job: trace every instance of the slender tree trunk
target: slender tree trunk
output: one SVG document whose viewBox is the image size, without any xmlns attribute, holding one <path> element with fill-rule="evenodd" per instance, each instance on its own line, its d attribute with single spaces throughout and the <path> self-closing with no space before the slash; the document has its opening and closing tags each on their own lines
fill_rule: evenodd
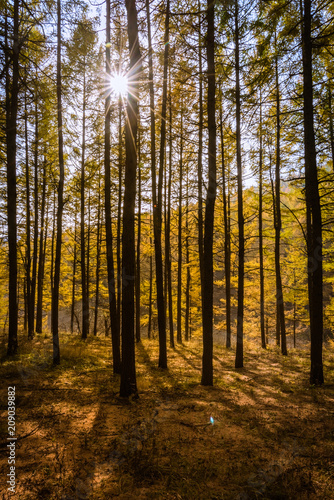
<svg viewBox="0 0 334 500">
<path fill-rule="evenodd" d="M 39 143 L 38 112 L 37 91 L 36 89 L 35 112 L 35 133 L 34 156 L 34 232 L 33 255 L 32 269 L 31 288 L 31 300 L 32 322 L 34 326 L 35 312 L 37 273 L 38 247 L 38 233 L 39 211 L 39 204 L 38 187 L 39 183 L 38 172 L 38 151 Z M 34 334 L 34 330 L 32 333 Z"/>
<path fill-rule="evenodd" d="M 276 157 L 275 180 L 275 197 L 276 207 L 275 212 L 276 216 L 275 221 L 275 263 L 276 285 L 276 332 L 277 344 L 279 345 L 281 339 L 281 350 L 283 355 L 287 355 L 285 322 L 284 305 L 282 281 L 281 276 L 280 253 L 281 214 L 280 203 L 280 130 L 281 126 L 280 121 L 280 93 L 279 88 L 278 65 L 277 57 L 276 55 L 275 64 L 276 88 Z"/>
<path fill-rule="evenodd" d="M 332 168 L 334 171 L 334 132 L 333 121 L 332 100 L 332 94 L 330 85 L 330 81 L 328 84 L 328 95 L 329 115 L 329 121 L 330 141 L 330 146 L 332 161 Z"/>
<path fill-rule="evenodd" d="M 239 368 L 243 367 L 243 327 L 244 305 L 244 245 L 244 226 L 243 203 L 242 169 L 241 152 L 241 133 L 240 129 L 241 121 L 240 83 L 239 39 L 239 11 L 238 0 L 235 0 L 235 56 L 236 78 L 236 138 L 237 158 L 238 216 L 238 225 L 239 233 L 238 240 L 239 244 L 238 261 L 238 295 L 237 318 L 237 341 L 235 363 L 235 368 Z"/>
<path fill-rule="evenodd" d="M 75 211 L 75 216 L 74 237 L 74 247 L 73 254 L 72 287 L 72 292 L 71 309 L 70 326 L 70 330 L 72 334 L 74 330 L 75 305 L 75 300 L 76 278 L 76 274 L 77 252 L 77 216 L 76 218 L 77 211 Z"/>
<path fill-rule="evenodd" d="M 90 321 L 90 251 L 91 229 L 91 191 L 89 187 L 88 196 L 88 215 L 87 238 L 87 249 L 86 270 L 86 274 L 87 279 L 86 281 L 87 305 L 88 307 L 87 318 L 88 325 L 87 332 L 89 335 Z"/>
<path fill-rule="evenodd" d="M 263 146 L 262 123 L 262 93 L 260 87 L 260 128 L 259 132 L 260 136 L 259 167 L 259 245 L 260 287 L 260 320 L 261 340 L 261 344 L 262 348 L 266 349 L 265 326 L 264 303 L 264 267 L 263 244 Z"/>
<path fill-rule="evenodd" d="M 162 106 L 161 113 L 160 144 L 158 188 L 157 205 L 153 210 L 154 220 L 156 259 L 156 272 L 157 294 L 158 323 L 159 337 L 159 368 L 167 368 L 167 356 L 166 333 L 165 300 L 164 296 L 163 279 L 162 251 L 161 236 L 162 214 L 162 194 L 165 151 L 166 137 L 167 96 L 167 86 L 169 51 L 169 16 L 170 2 L 167 0 L 166 5 L 165 25 L 164 46 L 164 60 L 163 83 Z"/>
<path fill-rule="evenodd" d="M 141 342 L 140 317 L 140 286 L 141 278 L 140 259 L 141 229 L 141 177 L 140 154 L 140 130 L 138 133 L 138 205 L 137 240 L 136 265 L 136 342 Z"/>
<path fill-rule="evenodd" d="M 94 324 L 93 333 L 95 337 L 97 334 L 97 322 L 98 318 L 99 298 L 99 291 L 100 269 L 100 264 L 101 242 L 101 226 L 100 228 L 101 222 L 101 179 L 100 166 L 99 169 L 99 187 L 98 202 L 97 225 L 97 245 L 96 268 L 96 274 L 95 297 L 94 320 Z"/>
<path fill-rule="evenodd" d="M 304 104 L 304 130 L 305 164 L 306 205 L 307 213 L 307 241 L 308 263 L 308 279 L 311 339 L 311 361 L 310 384 L 321 385 L 324 381 L 322 355 L 323 333 L 323 289 L 322 252 L 322 228 L 321 209 L 318 184 L 314 127 L 313 104 L 312 51 L 311 24 L 311 0 L 304 0 L 304 13 L 302 37 L 303 57 L 303 74 L 304 90 L 303 94 Z"/>
<path fill-rule="evenodd" d="M 53 364 L 56 365 L 60 364 L 59 334 L 58 330 L 59 322 L 58 314 L 59 310 L 59 294 L 60 274 L 62 235 L 63 196 L 64 182 L 64 169 L 63 146 L 63 134 L 62 111 L 62 92 L 61 69 L 61 0 L 57 0 L 57 113 L 58 135 L 58 148 L 59 170 L 58 197 L 57 218 L 56 222 L 57 226 L 56 245 L 54 271 L 54 278 L 52 294 L 52 322 L 53 344 Z"/>
<path fill-rule="evenodd" d="M 174 335 L 173 312 L 172 284 L 171 263 L 170 239 L 171 219 L 171 194 L 172 172 L 172 111 L 171 88 L 171 84 L 169 84 L 170 91 L 169 102 L 169 160 L 168 183 L 168 190 L 167 213 L 165 236 L 165 253 L 166 251 L 165 259 L 167 271 L 168 299 L 168 307 L 170 342 L 170 347 L 174 348 Z"/>
<path fill-rule="evenodd" d="M 9 272 L 9 294 L 8 298 L 9 304 L 8 346 L 7 351 L 7 355 L 14 355 L 17 351 L 18 346 L 17 331 L 18 316 L 17 275 L 17 231 L 16 212 L 17 202 L 16 179 L 16 147 L 17 125 L 18 93 L 19 65 L 19 0 L 14 0 L 13 9 L 13 24 L 14 28 L 13 35 L 12 62 L 12 83 L 10 86 L 8 66 L 8 49 L 7 26 L 5 30 L 6 62 L 6 118 L 7 174 L 7 208 L 8 240 Z M 7 24 L 7 14 L 6 16 L 6 26 Z"/>
<path fill-rule="evenodd" d="M 113 248 L 113 242 L 111 220 L 111 208 L 110 193 L 111 189 L 110 172 L 110 139 L 111 101 L 110 93 L 108 92 L 105 102 L 105 154 L 104 158 L 105 174 L 105 214 L 106 236 L 107 258 L 108 286 L 112 344 L 113 368 L 113 373 L 120 373 L 121 369 L 120 350 L 120 335 L 119 324 L 117 314 L 114 265 Z M 110 0 L 106 0 L 106 88 L 109 88 L 110 77 L 111 73 L 110 50 Z"/>
<path fill-rule="evenodd" d="M 182 194 L 183 188 L 182 184 L 183 178 L 183 100 L 181 97 L 181 115 L 180 138 L 180 152 L 179 175 L 179 197 L 178 204 L 179 202 L 178 213 L 178 271 L 177 294 L 177 342 L 182 344 L 182 276 L 182 204 L 183 198 Z"/>
<path fill-rule="evenodd" d="M 53 286 L 54 280 L 54 249 L 55 245 L 56 223 L 56 191 L 54 187 L 53 194 L 53 201 L 52 222 L 52 228 L 51 249 L 51 256 L 50 260 L 51 260 L 50 267 L 50 271 L 51 291 L 51 297 L 52 295 Z M 51 331 L 52 329 L 52 320 L 51 322 Z"/>
<path fill-rule="evenodd" d="M 220 125 L 221 145 L 222 167 L 223 198 L 224 226 L 224 256 L 225 278 L 226 304 L 226 348 L 231 348 L 231 287 L 230 283 L 231 277 L 230 252 L 230 239 L 229 222 L 228 205 L 226 193 L 226 170 L 224 148 L 224 142 L 223 121 L 222 110 L 223 104 L 221 101 L 220 112 Z"/>
<path fill-rule="evenodd" d="M 122 206 L 122 182 L 123 160 L 123 156 L 122 123 L 122 99 L 119 95 L 118 106 L 119 123 L 118 130 L 118 200 L 117 233 L 116 239 L 117 265 L 117 312 L 118 324 L 121 325 L 121 294 L 122 278 L 121 255 L 121 228 Z"/>
<path fill-rule="evenodd" d="M 37 277 L 37 296 L 36 319 L 36 333 L 42 333 L 42 323 L 43 301 L 43 293 L 44 271 L 45 262 L 44 239 L 44 232 L 46 233 L 46 229 L 44 231 L 45 219 L 46 190 L 46 160 L 44 157 L 43 166 L 42 196 L 41 207 L 41 222 L 39 244 L 39 255 Z"/>
<path fill-rule="evenodd" d="M 130 54 L 129 89 L 127 104 L 127 116 L 125 132 L 126 153 L 125 172 L 125 181 L 123 215 L 122 254 L 123 277 L 122 284 L 122 359 L 120 393 L 120 397 L 127 397 L 131 395 L 137 395 L 135 356 L 134 322 L 135 318 L 134 290 L 135 272 L 135 210 L 136 188 L 137 153 L 138 103 L 138 81 L 141 70 L 141 56 L 139 46 L 137 13 L 135 0 L 126 0 L 129 47 Z"/>
<path fill-rule="evenodd" d="M 214 212 L 216 196 L 216 134 L 215 111 L 215 65 L 214 56 L 215 42 L 214 11 L 214 2 L 208 0 L 207 7 L 207 34 L 206 41 L 208 68 L 208 89 L 207 94 L 208 128 L 209 139 L 208 152 L 208 185 L 205 211 L 204 234 L 203 273 L 203 284 L 202 288 L 203 292 L 202 301 L 203 338 L 202 376 L 201 385 L 213 385 L 213 244 Z"/>
<path fill-rule="evenodd" d="M 186 293 L 185 328 L 185 340 L 188 341 L 189 339 L 189 325 L 190 303 L 190 283 L 191 279 L 190 274 L 189 249 L 189 173 L 187 167 L 186 186 L 186 221 L 185 225 L 186 235 L 185 241 L 186 253 L 186 271 L 187 275 L 186 280 Z"/>
<path fill-rule="evenodd" d="M 28 339 L 32 340 L 34 336 L 33 325 L 33 314 L 31 292 L 32 285 L 31 280 L 31 224 L 30 201 L 30 178 L 29 155 L 28 132 L 28 122 L 27 99 L 27 94 L 25 90 L 25 96 L 24 103 L 25 107 L 24 122 L 25 126 L 24 130 L 25 142 L 25 163 L 26 191 L 26 249 L 25 262 L 26 272 L 24 296 L 28 333 Z"/>
<path fill-rule="evenodd" d="M 149 269 L 150 267 L 149 292 L 149 301 L 148 322 L 148 334 L 147 334 L 149 339 L 151 338 L 152 326 L 152 304 L 153 284 L 153 260 L 151 252 L 150 254 L 150 264 Z M 150 233 L 150 249 L 152 249 L 152 237 Z M 152 222 L 151 219 L 151 213 L 150 215 L 150 227 Z"/>
<path fill-rule="evenodd" d="M 82 302 L 82 339 L 86 339 L 88 334 L 89 326 L 89 308 L 87 300 L 88 296 L 87 293 L 86 270 L 85 225 L 85 163 L 86 133 L 86 78 L 85 63 L 84 61 L 83 76 L 83 105 L 82 109 L 83 113 L 82 130 L 82 147 L 81 162 L 80 197 L 80 256 L 81 278 Z"/>
<path fill-rule="evenodd" d="M 203 195 L 202 191 L 203 177 L 202 172 L 203 168 L 202 165 L 203 143 L 203 79 L 202 56 L 202 46 L 201 23 L 201 18 L 199 21 L 199 118 L 198 141 L 198 170 L 197 174 L 198 180 L 198 240 L 199 260 L 202 301 L 204 296 L 203 285 L 204 281 L 203 272 Z M 198 10 L 201 11 L 201 4 L 199 0 L 198 5 Z"/>
<path fill-rule="evenodd" d="M 167 368 L 166 326 L 163 286 L 163 271 L 162 256 L 161 233 L 162 197 L 163 168 L 164 164 L 166 117 L 167 85 L 168 55 L 169 47 L 169 0 L 167 0 L 165 23 L 165 38 L 163 89 L 161 119 L 160 159 L 158 183 L 158 194 L 156 184 L 156 165 L 155 158 L 156 154 L 155 125 L 153 74 L 151 31 L 149 5 L 149 1 L 146 0 L 147 21 L 148 27 L 149 63 L 149 82 L 150 98 L 151 120 L 151 162 L 152 184 L 153 218 L 154 236 L 156 275 L 157 301 L 158 315 L 159 341 L 159 367 L 163 368 Z"/>
</svg>

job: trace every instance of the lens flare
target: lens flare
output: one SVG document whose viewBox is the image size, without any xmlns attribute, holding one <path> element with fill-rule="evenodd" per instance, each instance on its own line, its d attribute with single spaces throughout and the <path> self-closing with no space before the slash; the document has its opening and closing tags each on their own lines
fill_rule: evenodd
<svg viewBox="0 0 334 500">
<path fill-rule="evenodd" d="M 116 74 L 112 76 L 110 81 L 111 89 L 117 94 L 123 95 L 123 96 L 127 94 L 128 90 L 128 81 L 127 77 L 123 75 Z"/>
</svg>

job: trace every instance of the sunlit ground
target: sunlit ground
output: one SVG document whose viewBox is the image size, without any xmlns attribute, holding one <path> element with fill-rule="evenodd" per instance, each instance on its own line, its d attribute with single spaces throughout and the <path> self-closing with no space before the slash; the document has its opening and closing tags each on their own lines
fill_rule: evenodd
<svg viewBox="0 0 334 500">
<path fill-rule="evenodd" d="M 203 387 L 199 384 L 201 372 L 201 345 L 198 340 L 185 343 L 168 352 L 169 368 L 166 372 L 157 368 L 158 350 L 157 340 L 144 340 L 137 348 L 137 360 L 139 399 L 127 401 L 118 398 L 119 378 L 112 376 L 110 338 L 91 338 L 84 344 L 77 336 L 61 335 L 62 364 L 56 368 L 51 367 L 51 339 L 40 335 L 31 344 L 25 341 L 15 361 L 3 361 L 0 368 L 1 386 L 1 479 L 7 474 L 6 425 L 6 394 L 8 385 L 15 384 L 17 411 L 17 499 L 142 499 L 146 498 L 159 499 L 333 499 L 334 447 L 334 348 L 327 345 L 324 352 L 326 384 L 320 388 L 310 387 L 308 383 L 309 353 L 303 350 L 291 351 L 288 357 L 282 357 L 274 346 L 266 352 L 246 342 L 245 349 L 245 369 L 234 370 L 234 350 L 227 350 L 221 345 L 215 345 L 214 363 L 215 387 Z M 0 491 L 6 491 L 3 483 Z"/>
</svg>

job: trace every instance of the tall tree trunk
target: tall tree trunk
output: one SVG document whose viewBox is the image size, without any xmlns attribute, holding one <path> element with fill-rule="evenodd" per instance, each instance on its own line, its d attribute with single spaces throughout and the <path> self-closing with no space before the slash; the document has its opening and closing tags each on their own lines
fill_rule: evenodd
<svg viewBox="0 0 334 500">
<path fill-rule="evenodd" d="M 135 359 L 134 318 L 135 313 L 134 302 L 135 260 L 135 209 L 136 187 L 137 153 L 138 103 L 138 92 L 139 86 L 138 81 L 141 69 L 141 56 L 139 46 L 137 13 L 135 0 L 126 0 L 128 33 L 130 57 L 129 80 L 129 88 L 127 104 L 127 116 L 125 132 L 126 153 L 125 172 L 125 181 L 123 215 L 122 252 L 123 277 L 122 284 L 122 359 L 120 393 L 121 398 L 137 394 Z"/>
<path fill-rule="evenodd" d="M 203 292 L 202 301 L 203 338 L 202 376 L 201 385 L 213 385 L 213 242 L 214 214 L 216 195 L 216 134 L 215 111 L 215 70 L 214 51 L 215 47 L 214 6 L 214 2 L 208 0 L 207 5 L 207 34 L 206 41 L 208 68 L 208 81 L 207 102 L 209 143 L 208 148 L 208 185 L 205 210 L 204 233 L 203 274 L 203 284 L 202 288 Z"/>
<path fill-rule="evenodd" d="M 167 0 L 166 5 L 165 25 L 164 46 L 163 94 L 162 95 L 162 100 L 160 136 L 160 146 L 158 187 L 157 206 L 153 209 L 154 220 L 156 259 L 156 272 L 157 294 L 158 323 L 159 337 L 159 368 L 167 368 L 167 356 L 165 304 L 163 282 L 162 250 L 161 237 L 162 213 L 162 198 L 163 176 L 165 161 L 166 127 L 167 105 L 167 86 L 169 51 L 169 28 L 170 2 Z"/>
<path fill-rule="evenodd" d="M 99 291 L 100 269 L 100 264 L 101 242 L 101 226 L 100 228 L 101 222 L 101 177 L 100 166 L 98 173 L 99 177 L 99 187 L 98 202 L 97 225 L 97 244 L 96 267 L 96 274 L 95 297 L 94 320 L 93 333 L 95 337 L 97 334 L 98 309 L 99 307 Z"/>
<path fill-rule="evenodd" d="M 262 92 L 260 87 L 260 122 L 259 126 L 260 128 L 259 132 L 260 138 L 259 165 L 259 262 L 260 270 L 259 268 L 260 278 L 260 322 L 261 340 L 261 344 L 262 348 L 266 348 L 265 326 L 264 303 L 264 266 L 263 243 L 263 145 L 262 122 Z"/>
<path fill-rule="evenodd" d="M 111 189 L 110 172 L 110 131 L 111 109 L 111 99 L 109 91 L 105 101 L 105 153 L 104 157 L 105 177 L 105 214 L 106 236 L 107 258 L 108 287 L 109 297 L 109 305 L 111 326 L 113 369 L 113 373 L 120 373 L 121 369 L 120 350 L 120 335 L 119 324 L 117 316 L 115 281 L 113 249 L 113 242 L 111 222 L 111 208 L 110 193 Z M 111 73 L 110 50 L 111 45 L 110 40 L 110 0 L 106 0 L 106 88 L 109 88 L 110 77 Z"/>
<path fill-rule="evenodd" d="M 46 188 L 46 160 L 44 156 L 43 167 L 42 196 L 41 209 L 41 222 L 39 242 L 39 257 L 38 261 L 37 282 L 37 296 L 36 319 L 36 333 L 42 333 L 42 324 L 43 302 L 43 292 L 44 270 L 45 262 L 44 239 L 44 231 L 46 235 L 46 229 L 44 229 L 45 221 Z"/>
<path fill-rule="evenodd" d="M 70 330 L 72 334 L 74 330 L 75 305 L 75 300 L 76 278 L 76 274 L 77 252 L 77 211 L 75 211 L 74 240 L 73 260 L 72 277 L 72 294 L 71 307 L 70 326 Z"/>
<path fill-rule="evenodd" d="M 285 322 L 284 305 L 282 281 L 281 277 L 280 254 L 281 213 L 280 204 L 280 131 L 281 127 L 280 120 L 280 96 L 278 70 L 278 60 L 276 55 L 275 62 L 276 97 L 276 151 L 275 186 L 275 197 L 276 207 L 275 212 L 276 216 L 275 221 L 275 263 L 276 285 L 276 335 L 278 346 L 281 339 L 281 350 L 283 355 L 287 355 Z M 276 44 L 276 34 L 275 36 L 275 46 Z"/>
<path fill-rule="evenodd" d="M 242 175 L 241 146 L 241 132 L 240 128 L 241 122 L 240 82 L 239 38 L 239 11 L 238 0 L 235 0 L 235 60 L 236 82 L 236 138 L 237 160 L 237 179 L 238 201 L 238 225 L 239 233 L 238 240 L 239 244 L 238 261 L 238 295 L 237 318 L 237 341 L 235 363 L 235 368 L 239 368 L 243 367 L 243 326 L 244 304 L 244 255 L 245 251 L 244 234 L 243 196 Z"/>
<path fill-rule="evenodd" d="M 61 0 L 57 0 L 57 114 L 58 136 L 59 180 L 58 187 L 57 226 L 56 245 L 54 271 L 54 277 L 52 295 L 52 322 L 53 344 L 53 364 L 56 365 L 60 364 L 59 334 L 58 330 L 59 322 L 58 314 L 59 310 L 59 294 L 60 274 L 62 235 L 63 196 L 64 182 L 64 169 L 63 146 L 63 134 L 62 111 L 62 92 L 61 69 Z"/>
<path fill-rule="evenodd" d="M 86 269 L 86 287 L 88 312 L 87 313 L 87 318 L 88 325 L 87 332 L 89 335 L 90 321 L 90 266 L 90 251 L 91 229 L 91 191 L 89 187 L 88 196 L 88 215 L 87 238 L 87 246 Z"/>
<path fill-rule="evenodd" d="M 198 140 L 198 170 L 197 174 L 198 186 L 198 240 L 199 260 L 200 274 L 201 288 L 204 282 L 203 273 L 203 195 L 202 190 L 203 178 L 202 171 L 203 135 L 203 79 L 202 56 L 202 46 L 201 23 L 201 19 L 199 19 L 199 41 L 198 39 L 199 47 L 199 117 Z M 199 0 L 198 5 L 198 10 L 201 11 L 201 4 Z M 201 294 L 203 299 L 204 291 L 202 287 Z"/>
<path fill-rule="evenodd" d="M 153 262 L 152 253 L 150 253 L 150 257 L 149 260 L 150 264 L 149 267 L 150 271 L 149 286 L 149 301 L 148 322 L 148 334 L 147 334 L 149 339 L 151 338 L 152 326 L 152 305 L 153 285 Z M 150 233 L 150 249 L 152 249 L 152 237 Z M 151 213 L 150 216 L 150 228 L 152 223 Z"/>
<path fill-rule="evenodd" d="M 89 308 L 87 299 L 88 297 L 87 292 L 86 271 L 85 230 L 85 159 L 86 137 L 86 78 L 85 63 L 84 61 L 83 76 L 83 103 L 82 110 L 83 114 L 82 127 L 82 139 L 81 162 L 80 196 L 80 256 L 81 278 L 82 302 L 82 339 L 86 339 L 88 334 L 89 326 Z"/>
<path fill-rule="evenodd" d="M 165 43 L 164 60 L 163 93 L 162 100 L 161 123 L 160 158 L 158 184 L 158 193 L 156 185 L 156 165 L 155 158 L 156 152 L 155 129 L 155 117 L 153 77 L 153 67 L 150 16 L 149 7 L 149 1 L 146 0 L 146 6 L 148 30 L 149 60 L 149 82 L 150 98 L 151 120 L 151 164 L 152 186 L 153 218 L 156 276 L 158 318 L 159 340 L 159 367 L 163 368 L 167 368 L 166 326 L 164 298 L 161 232 L 162 196 L 163 169 L 164 163 L 165 140 L 166 118 L 167 84 L 168 57 L 169 47 L 169 0 L 167 0 L 165 23 L 165 35 L 164 39 Z"/>
<path fill-rule="evenodd" d="M 33 315 L 31 291 L 32 287 L 31 278 L 31 224 L 30 201 L 30 178 L 29 155 L 28 132 L 28 121 L 27 98 L 27 93 L 25 90 L 24 103 L 25 109 L 24 120 L 25 128 L 24 126 L 25 146 L 25 166 L 26 188 L 26 248 L 25 263 L 26 271 L 24 299 L 28 331 L 28 339 L 33 339 L 34 334 L 33 327 L 34 319 Z"/>
<path fill-rule="evenodd" d="M 8 245 L 9 267 L 9 295 L 8 297 L 9 309 L 8 344 L 7 355 L 14 355 L 17 351 L 18 346 L 17 331 L 18 316 L 17 277 L 17 227 L 16 216 L 17 202 L 16 179 L 16 147 L 17 125 L 18 93 L 19 65 L 19 0 L 14 0 L 13 8 L 14 22 L 12 57 L 12 84 L 10 85 L 8 65 L 8 49 L 7 26 L 5 30 L 6 62 L 6 124 L 7 168 L 7 203 Z M 6 16 L 6 26 L 7 24 L 7 14 Z"/>
<path fill-rule="evenodd" d="M 322 355 L 323 333 L 323 294 L 322 247 L 322 228 L 321 209 L 318 184 L 314 127 L 313 102 L 312 59 L 312 48 L 311 27 L 312 21 L 310 0 L 304 0 L 304 13 L 302 37 L 303 57 L 303 76 L 304 90 L 303 94 L 304 106 L 304 135 L 305 157 L 305 177 L 307 220 L 308 281 L 310 317 L 311 345 L 311 361 L 310 380 L 311 384 L 321 385 L 324 381 Z"/>
<path fill-rule="evenodd" d="M 181 114 L 180 137 L 180 152 L 179 175 L 179 196 L 178 205 L 179 203 L 178 212 L 178 270 L 177 293 L 177 342 L 182 344 L 182 276 L 182 205 L 183 197 L 182 193 L 183 189 L 182 183 L 183 179 L 183 100 L 181 96 Z"/>
<path fill-rule="evenodd" d="M 330 141 L 330 146 L 332 161 L 332 168 L 334 171 L 334 133 L 333 120 L 332 99 L 332 93 L 330 84 L 330 80 L 328 83 L 328 96 L 329 116 L 329 121 Z"/>
<path fill-rule="evenodd" d="M 123 158 L 123 154 L 122 125 L 122 97 L 119 95 L 118 106 L 119 123 L 118 128 L 118 197 L 117 220 L 116 250 L 117 256 L 117 318 L 120 329 L 121 321 L 121 297 L 122 275 L 121 252 L 121 227 L 122 205 L 122 184 Z"/>
<path fill-rule="evenodd" d="M 171 219 L 171 194 L 172 172 L 172 111 L 171 88 L 171 84 L 169 83 L 170 94 L 169 99 L 169 159 L 168 182 L 168 190 L 167 213 L 165 233 L 165 263 L 167 270 L 167 278 L 168 300 L 169 331 L 170 337 L 170 347 L 174 348 L 174 335 L 173 312 L 172 284 L 171 265 L 170 237 Z"/>
<path fill-rule="evenodd" d="M 224 148 L 223 114 L 223 109 L 222 94 L 221 94 L 220 117 L 220 126 L 221 146 L 222 168 L 223 197 L 224 228 L 224 256 L 225 278 L 226 311 L 226 348 L 231 348 L 231 287 L 230 282 L 231 278 L 230 249 L 230 239 L 229 222 L 228 205 L 226 191 L 226 170 Z"/>
<path fill-rule="evenodd" d="M 186 254 L 186 291 L 185 310 L 185 340 L 188 341 L 189 339 L 189 326 L 190 304 L 190 283 L 191 279 L 190 274 L 189 248 L 189 170 L 187 167 L 186 184 L 186 217 L 185 228 L 186 236 L 185 240 Z"/>
<path fill-rule="evenodd" d="M 141 341 L 140 318 L 140 289 L 141 275 L 140 260 L 141 230 L 141 182 L 140 149 L 140 130 L 138 133 L 138 209 L 137 232 L 137 240 L 136 263 L 136 341 L 139 342 Z"/>
<path fill-rule="evenodd" d="M 35 133 L 34 156 L 34 229 L 33 258 L 32 267 L 31 290 L 31 301 L 32 321 L 34 325 L 35 311 L 35 304 L 37 276 L 38 245 L 38 232 L 39 210 L 39 203 L 38 188 L 39 184 L 38 169 L 38 150 L 39 144 L 38 109 L 37 92 L 36 88 L 35 107 Z"/>
</svg>

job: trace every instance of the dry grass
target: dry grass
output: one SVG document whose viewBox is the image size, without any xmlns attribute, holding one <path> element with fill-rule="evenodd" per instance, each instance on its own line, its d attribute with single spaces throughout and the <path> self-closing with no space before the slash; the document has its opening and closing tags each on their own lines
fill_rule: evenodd
<svg viewBox="0 0 334 500">
<path fill-rule="evenodd" d="M 0 465 L 2 498 L 7 499 L 5 480 L 8 470 L 6 445 L 7 385 L 16 385 L 17 434 L 19 438 L 16 451 L 17 481 L 17 499 L 103 500 L 109 499 L 333 499 L 334 447 L 334 360 L 333 345 L 326 348 L 324 354 L 326 383 L 322 388 L 309 387 L 308 382 L 309 354 L 301 349 L 283 358 L 274 347 L 266 352 L 246 344 L 245 369 L 234 370 L 234 352 L 216 344 L 214 360 L 215 386 L 210 388 L 199 386 L 201 365 L 200 342 L 193 341 L 169 351 L 169 369 L 164 371 L 157 368 L 158 345 L 156 341 L 144 340 L 137 348 L 137 359 L 139 400 L 125 401 L 118 397 L 119 378 L 111 376 L 111 359 L 110 339 L 101 338 L 91 339 L 84 343 L 77 338 L 62 335 L 61 367 L 53 368 L 50 363 L 51 356 L 50 339 L 40 335 L 31 343 L 24 342 L 17 358 L 10 361 L 3 359 L 0 367 L 1 387 Z"/>
</svg>

